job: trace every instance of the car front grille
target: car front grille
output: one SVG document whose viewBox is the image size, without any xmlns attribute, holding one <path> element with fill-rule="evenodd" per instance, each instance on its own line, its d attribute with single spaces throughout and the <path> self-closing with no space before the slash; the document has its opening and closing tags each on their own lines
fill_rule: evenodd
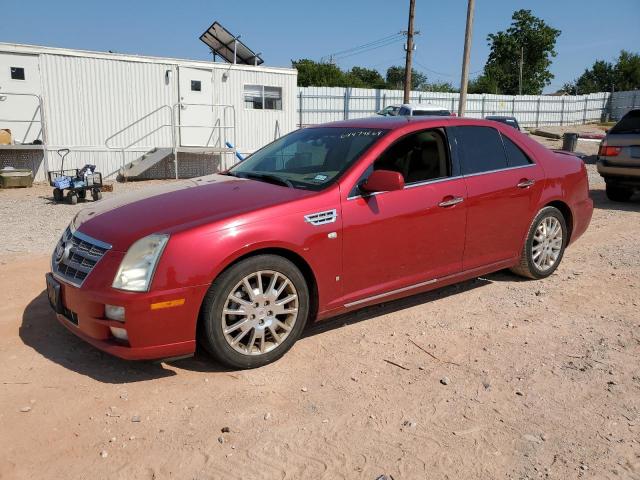
<svg viewBox="0 0 640 480">
<path fill-rule="evenodd" d="M 112 246 L 100 241 L 67 227 L 56 247 L 52 256 L 52 273 L 59 278 L 76 286 L 80 287 L 96 265 L 104 255 Z"/>
</svg>

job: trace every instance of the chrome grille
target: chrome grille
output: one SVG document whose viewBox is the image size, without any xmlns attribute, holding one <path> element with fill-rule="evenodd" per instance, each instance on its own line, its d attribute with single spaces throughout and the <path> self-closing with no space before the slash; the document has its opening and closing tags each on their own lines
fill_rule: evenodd
<svg viewBox="0 0 640 480">
<path fill-rule="evenodd" d="M 70 227 L 67 228 L 56 246 L 52 258 L 52 271 L 55 276 L 76 286 L 81 286 L 84 281 L 102 257 L 112 246 L 90 237 L 77 231 L 72 231 Z"/>
</svg>

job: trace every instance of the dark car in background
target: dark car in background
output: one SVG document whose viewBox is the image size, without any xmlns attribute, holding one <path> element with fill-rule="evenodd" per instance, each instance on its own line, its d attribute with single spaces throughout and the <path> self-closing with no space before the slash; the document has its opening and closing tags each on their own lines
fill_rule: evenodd
<svg viewBox="0 0 640 480">
<path fill-rule="evenodd" d="M 597 169 L 606 182 L 606 194 L 609 199 L 615 201 L 628 201 L 636 190 L 640 188 L 640 109 L 630 110 L 614 127 L 609 130 L 600 145 L 598 156 Z"/>
<path fill-rule="evenodd" d="M 520 131 L 520 127 L 516 118 L 512 116 L 486 116 L 485 119 L 488 120 L 500 122 L 510 126 Z"/>
</svg>

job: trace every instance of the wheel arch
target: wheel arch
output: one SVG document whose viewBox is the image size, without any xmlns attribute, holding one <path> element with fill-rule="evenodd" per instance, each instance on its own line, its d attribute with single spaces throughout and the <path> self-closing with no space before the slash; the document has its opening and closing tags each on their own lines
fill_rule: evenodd
<svg viewBox="0 0 640 480">
<path fill-rule="evenodd" d="M 573 230 L 573 214 L 568 204 L 561 200 L 554 200 L 547 203 L 544 207 L 555 207 L 561 212 L 564 217 L 568 232 L 568 236 L 566 244 L 568 245 L 571 241 Z"/>
<path fill-rule="evenodd" d="M 227 262 L 224 266 L 211 281 L 212 283 L 224 272 L 238 263 L 249 258 L 260 255 L 274 255 L 282 257 L 290 261 L 300 270 L 304 277 L 309 289 L 309 320 L 312 321 L 317 315 L 319 305 L 318 282 L 315 274 L 310 264 L 306 259 L 296 252 L 288 248 L 271 246 L 264 246 L 244 253 Z"/>
</svg>

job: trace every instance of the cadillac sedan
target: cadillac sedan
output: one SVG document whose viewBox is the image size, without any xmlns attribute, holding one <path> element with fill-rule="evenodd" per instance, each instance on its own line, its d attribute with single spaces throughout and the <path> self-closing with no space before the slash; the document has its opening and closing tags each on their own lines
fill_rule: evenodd
<svg viewBox="0 0 640 480">
<path fill-rule="evenodd" d="M 584 162 L 571 155 L 550 151 L 509 126 L 488 121 L 448 117 L 389 117 L 345 121 L 298 130 L 269 144 L 226 172 L 102 201 L 80 212 L 63 234 L 53 254 L 50 273 L 46 277 L 48 296 L 61 324 L 99 349 L 126 359 L 176 358 L 193 354 L 198 343 L 220 361 L 234 368 L 253 368 L 280 358 L 298 339 L 305 325 L 368 305 L 403 297 L 504 269 L 531 279 L 543 279 L 556 271 L 568 246 L 582 235 L 590 223 L 592 208 Z"/>
</svg>

